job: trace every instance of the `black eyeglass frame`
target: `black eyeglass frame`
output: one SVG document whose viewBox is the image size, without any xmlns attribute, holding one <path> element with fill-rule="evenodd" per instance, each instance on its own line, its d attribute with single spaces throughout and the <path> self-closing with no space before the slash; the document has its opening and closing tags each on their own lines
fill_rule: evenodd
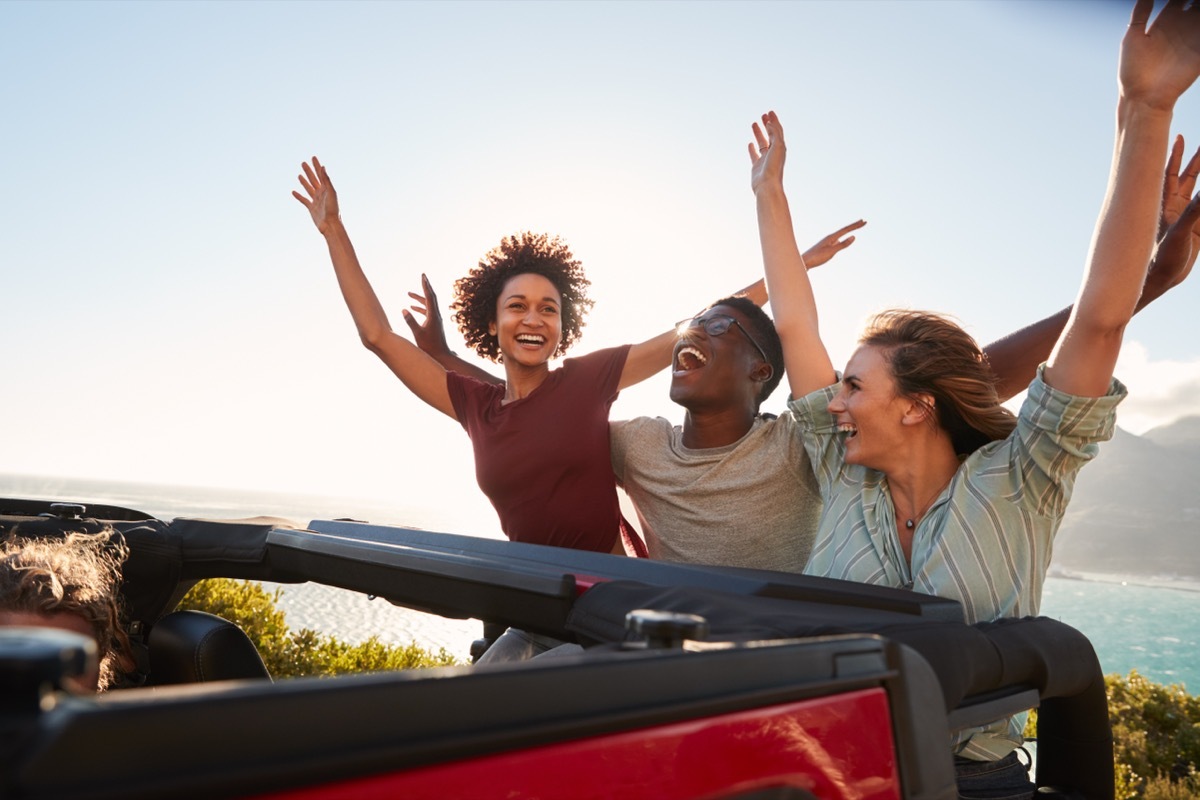
<svg viewBox="0 0 1200 800">
<path fill-rule="evenodd" d="M 731 325 L 736 326 L 759 353 L 766 364 L 771 367 L 771 362 L 764 350 L 737 319 L 731 316 L 718 314 L 708 316 L 692 318 L 686 325 L 687 328 L 702 327 L 709 336 L 722 336 L 728 331 Z"/>
</svg>

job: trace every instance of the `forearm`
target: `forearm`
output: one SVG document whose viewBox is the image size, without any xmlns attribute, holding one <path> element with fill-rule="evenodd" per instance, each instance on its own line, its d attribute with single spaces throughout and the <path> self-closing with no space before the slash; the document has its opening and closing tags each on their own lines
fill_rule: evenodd
<svg viewBox="0 0 1200 800">
<path fill-rule="evenodd" d="M 482 382 L 499 385 L 503 384 L 504 380 L 464 360 L 452 352 L 447 351 L 436 355 L 431 354 L 435 361 L 447 371 L 451 371 L 474 378 Z"/>
<path fill-rule="evenodd" d="M 756 202 L 766 287 L 770 295 L 776 326 L 783 344 L 789 382 L 794 395 L 799 396 L 833 381 L 834 370 L 819 335 L 817 307 L 808 273 L 796 242 L 788 201 L 781 185 L 775 184 L 760 187 L 756 192 Z"/>
<path fill-rule="evenodd" d="M 800 251 L 796 243 L 789 203 L 781 186 L 776 185 L 762 188 L 756 192 L 756 206 L 765 278 L 764 285 L 770 295 L 778 329 L 804 327 L 815 324 L 817 313 L 811 286 Z"/>
<path fill-rule="evenodd" d="M 734 296 L 744 296 L 760 307 L 765 305 L 769 299 L 765 280 L 760 279 L 736 292 Z"/>
<path fill-rule="evenodd" d="M 357 328 L 360 337 L 364 344 L 373 349 L 392 331 L 387 315 L 361 267 L 351 241 L 343 224 L 338 220 L 329 224 L 323 232 L 340 290 Z"/>
<path fill-rule="evenodd" d="M 1037 367 L 1048 359 L 1073 310 L 1074 306 L 1068 306 L 1054 314 L 1007 335 L 985 346 L 983 351 L 997 380 L 997 392 L 1001 402 L 1006 401 L 1027 388 L 1036 374 Z M 1151 281 L 1148 276 L 1133 312 L 1138 313 L 1172 287 Z"/>
<path fill-rule="evenodd" d="M 1006 400 L 1023 390 L 1032 379 L 1040 362 L 1046 361 L 1071 316 L 1074 306 L 1069 306 L 1053 315 L 1006 336 L 984 348 L 997 380 L 997 390 L 1001 400 Z M 1175 211 L 1176 219 L 1168 223 L 1165 201 L 1157 224 L 1158 240 L 1133 311 L 1134 315 L 1167 291 L 1189 273 L 1195 258 L 1191 244 L 1194 215 L 1190 213 L 1185 219 L 1179 215 L 1195 211 L 1188 205 Z M 1174 190 L 1179 165 L 1174 152 L 1163 185 L 1163 197 L 1168 198 Z M 1114 169 L 1120 167 L 1118 154 L 1114 151 Z M 1184 202 L 1190 199 L 1191 189 L 1189 183 Z M 1123 324 L 1124 308 L 1117 322 Z M 1098 222 L 1098 234 L 1102 222 Z M 1181 138 L 1178 143 L 1181 152 Z"/>
<path fill-rule="evenodd" d="M 674 328 L 650 339 L 632 346 L 629 351 L 619 382 L 619 389 L 623 390 L 648 378 L 671 365 L 677 334 Z"/>
<path fill-rule="evenodd" d="M 1055 314 L 1007 335 L 984 347 L 983 351 L 996 378 L 998 396 L 1002 403 L 1026 389 L 1036 374 L 1037 367 L 1048 359 L 1055 344 L 1062 332 L 1073 307 L 1068 307 Z"/>
<path fill-rule="evenodd" d="M 1076 306 L 1076 317 L 1098 327 L 1119 327 L 1128 322 L 1139 302 L 1152 252 L 1158 225 L 1161 189 L 1160 174 L 1166 157 L 1171 111 L 1122 100 L 1118 107 L 1118 122 L 1112 169 L 1107 194 L 1097 224 L 1084 280 Z"/>
<path fill-rule="evenodd" d="M 1106 393 L 1123 339 L 1124 330 L 1136 309 L 1145 281 L 1158 224 L 1161 189 L 1160 175 L 1166 155 L 1171 111 L 1121 99 L 1118 108 L 1118 126 L 1109 183 L 1097 225 L 1079 295 L 1066 326 L 1049 359 L 1045 378 L 1051 386 L 1072 394 L 1095 397 Z"/>
<path fill-rule="evenodd" d="M 1157 248 L 1150 265 L 1145 282 L 1135 308 L 1135 314 L 1141 311 L 1176 285 L 1190 272 L 1198 254 L 1189 248 L 1188 252 L 1182 255 L 1175 253 L 1168 255 Z M 1160 264 L 1159 259 L 1168 259 Z M 1190 231 L 1186 236 L 1191 237 Z"/>
</svg>

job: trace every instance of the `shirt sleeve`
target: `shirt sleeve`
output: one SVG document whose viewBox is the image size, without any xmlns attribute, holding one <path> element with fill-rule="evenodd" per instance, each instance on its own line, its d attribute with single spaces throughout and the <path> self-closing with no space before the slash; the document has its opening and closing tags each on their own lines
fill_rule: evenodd
<svg viewBox="0 0 1200 800">
<path fill-rule="evenodd" d="M 1099 444 L 1112 438 L 1115 431 L 1116 408 L 1127 394 L 1127 389 L 1114 377 L 1106 394 L 1096 398 L 1075 396 L 1054 388 L 1043 381 L 1044 364 L 1031 384 L 1017 419 L 1017 427 L 1010 439 L 1013 474 L 1021 476 L 1028 506 L 1043 516 L 1060 516 L 1065 512 L 1079 468 L 1099 454 Z"/>
<path fill-rule="evenodd" d="M 838 435 L 835 418 L 828 410 L 828 405 L 838 391 L 840 384 L 834 384 L 825 388 L 816 390 L 801 398 L 791 400 L 788 405 L 790 413 L 794 416 L 822 496 L 828 497 L 844 463 L 844 437 Z"/>
<path fill-rule="evenodd" d="M 600 350 L 579 357 L 565 359 L 562 368 L 565 373 L 570 372 L 572 380 L 578 379 L 582 384 L 594 386 L 600 397 L 610 404 L 615 400 L 619 393 L 620 378 L 624 368 L 631 345 L 624 345 Z"/>
<path fill-rule="evenodd" d="M 485 405 L 496 392 L 503 391 L 503 386 L 485 383 L 474 378 L 452 371 L 447 371 L 446 376 L 448 393 L 458 421 L 465 431 L 470 431 L 469 423 L 472 417 L 478 415 L 478 409 Z"/>
</svg>

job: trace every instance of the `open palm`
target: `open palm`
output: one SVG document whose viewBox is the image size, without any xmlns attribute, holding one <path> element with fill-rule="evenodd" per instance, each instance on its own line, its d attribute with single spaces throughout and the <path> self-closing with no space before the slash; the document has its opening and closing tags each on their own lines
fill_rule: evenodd
<svg viewBox="0 0 1200 800">
<path fill-rule="evenodd" d="M 303 174 L 298 176 L 300 183 L 307 193 L 307 197 L 296 191 L 292 192 L 293 196 L 307 208 L 318 230 L 324 235 L 328 225 L 338 219 L 339 213 L 337 194 L 330 181 L 325 168 L 316 157 L 313 157 L 311 166 L 306 162 L 302 163 Z"/>
<path fill-rule="evenodd" d="M 751 126 L 756 141 L 748 145 L 752 165 L 751 176 L 751 187 L 756 193 L 761 186 L 771 182 L 781 183 L 786 153 L 782 127 L 775 112 L 771 111 L 762 116 L 763 128 L 756 122 Z"/>
<path fill-rule="evenodd" d="M 1153 8 L 1153 0 L 1137 0 L 1127 32 L 1122 42 L 1119 69 L 1119 76 L 1123 97 L 1147 103 L 1154 108 L 1170 109 L 1200 74 L 1200 9 L 1175 0 L 1168 2 L 1153 23 L 1146 27 Z"/>
</svg>

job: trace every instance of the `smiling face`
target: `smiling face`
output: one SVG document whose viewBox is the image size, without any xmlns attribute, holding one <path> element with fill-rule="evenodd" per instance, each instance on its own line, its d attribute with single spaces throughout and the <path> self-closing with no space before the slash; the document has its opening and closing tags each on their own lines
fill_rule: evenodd
<svg viewBox="0 0 1200 800">
<path fill-rule="evenodd" d="M 882 349 L 871 346 L 861 346 L 851 357 L 846 367 L 839 392 L 829 403 L 828 409 L 835 417 L 840 430 L 847 437 L 845 461 L 885 471 L 893 459 L 905 457 L 907 451 L 904 420 L 906 413 L 913 405 L 912 401 L 899 395 L 890 365 Z"/>
<path fill-rule="evenodd" d="M 506 365 L 532 367 L 545 365 L 558 347 L 562 333 L 561 310 L 561 295 L 550 280 L 535 273 L 523 273 L 513 277 L 506 282 L 497 300 L 495 320 L 489 324 L 489 332 L 498 339 L 499 348 Z"/>
<path fill-rule="evenodd" d="M 697 317 L 702 321 L 717 317 L 727 317 L 737 321 L 721 335 L 710 335 L 702 325 L 682 325 L 674 351 L 670 399 L 691 411 L 734 409 L 745 409 L 752 414 L 757 408 L 757 397 L 771 369 L 747 333 L 749 322 L 739 309 L 717 304 Z"/>
</svg>

